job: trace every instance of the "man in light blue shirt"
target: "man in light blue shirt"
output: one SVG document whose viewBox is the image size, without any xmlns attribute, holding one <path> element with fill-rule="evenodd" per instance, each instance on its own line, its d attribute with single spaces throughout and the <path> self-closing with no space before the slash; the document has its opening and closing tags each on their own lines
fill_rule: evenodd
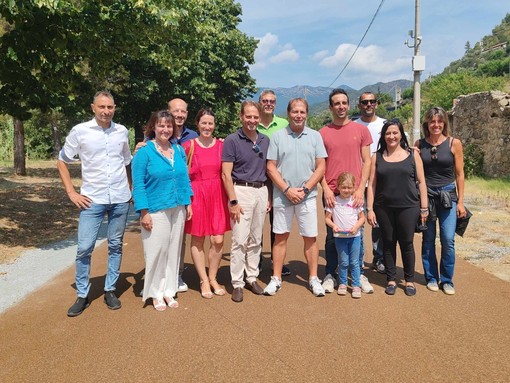
<svg viewBox="0 0 510 383">
<path fill-rule="evenodd" d="M 108 218 L 108 269 L 105 280 L 104 301 L 110 309 L 115 310 L 121 308 L 121 303 L 115 294 L 115 286 L 119 276 L 122 253 L 123 239 L 131 197 L 130 186 L 130 168 L 131 156 L 128 139 L 128 131 L 124 126 L 113 122 L 115 107 L 112 95 L 106 91 L 100 91 L 95 94 L 91 107 L 95 117 L 87 122 L 79 124 L 72 128 L 59 155 L 57 167 L 68 197 L 80 210 L 78 230 L 78 244 L 76 260 L 76 278 L 77 300 L 69 309 L 67 315 L 71 317 L 80 315 L 89 305 L 88 295 L 90 288 L 90 269 L 91 257 L 102 221 L 105 214 Z M 81 161 L 82 183 L 80 193 L 76 192 L 72 183 L 67 163 Z"/>
<path fill-rule="evenodd" d="M 317 217 L 316 186 L 324 175 L 327 154 L 320 134 L 305 126 L 308 110 L 308 104 L 306 100 L 299 98 L 290 101 L 287 108 L 289 120 L 289 126 L 273 134 L 270 144 L 267 159 L 267 172 L 273 183 L 273 198 L 275 242 L 273 248 L 273 275 L 269 284 L 264 290 L 265 295 L 274 295 L 281 287 L 281 273 L 286 254 L 287 241 L 289 237 L 293 217 L 296 216 L 300 233 L 304 241 L 304 253 L 308 266 L 310 288 L 315 296 L 324 296 L 324 290 L 317 276 L 319 250 L 317 245 L 316 238 L 318 234 Z"/>
</svg>

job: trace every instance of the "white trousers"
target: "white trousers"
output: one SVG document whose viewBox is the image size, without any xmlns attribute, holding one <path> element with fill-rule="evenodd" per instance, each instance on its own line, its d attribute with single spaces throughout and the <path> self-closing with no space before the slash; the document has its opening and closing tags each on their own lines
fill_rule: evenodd
<svg viewBox="0 0 510 383">
<path fill-rule="evenodd" d="M 147 231 L 142 226 L 141 231 L 145 262 L 145 276 L 143 294 L 143 300 L 150 298 L 174 297 L 177 292 L 179 265 L 186 212 L 184 205 L 173 208 L 164 210 L 153 213 L 150 213 L 153 223 L 152 231 Z"/>
</svg>

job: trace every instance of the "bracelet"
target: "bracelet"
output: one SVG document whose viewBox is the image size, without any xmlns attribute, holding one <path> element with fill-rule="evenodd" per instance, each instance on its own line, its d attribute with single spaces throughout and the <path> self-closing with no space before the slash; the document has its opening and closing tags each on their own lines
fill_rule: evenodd
<svg viewBox="0 0 510 383">
<path fill-rule="evenodd" d="M 427 212 L 430 210 L 427 208 L 420 208 L 420 211 L 423 212 Z"/>
<path fill-rule="evenodd" d="M 287 192 L 290 188 L 290 186 L 286 186 L 288 187 L 283 191 L 284 194 L 288 193 Z"/>
</svg>

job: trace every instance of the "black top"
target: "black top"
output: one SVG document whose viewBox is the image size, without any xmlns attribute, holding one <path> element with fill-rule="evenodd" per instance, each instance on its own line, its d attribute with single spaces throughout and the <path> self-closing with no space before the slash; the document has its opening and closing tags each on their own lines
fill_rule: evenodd
<svg viewBox="0 0 510 383">
<path fill-rule="evenodd" d="M 419 193 L 416 181 L 416 173 L 413 154 L 409 153 L 408 157 L 401 161 L 397 162 L 386 162 L 381 153 L 377 152 L 376 157 L 376 187 L 374 204 L 382 207 L 401 208 L 415 207 L 419 205 Z"/>
<path fill-rule="evenodd" d="M 420 154 L 423 162 L 426 182 L 428 187 L 443 187 L 455 181 L 455 165 L 454 156 L 451 150 L 453 139 L 448 137 L 446 140 L 436 147 L 437 151 L 432 153 L 433 146 L 424 139 L 420 139 L 419 142 Z"/>
</svg>

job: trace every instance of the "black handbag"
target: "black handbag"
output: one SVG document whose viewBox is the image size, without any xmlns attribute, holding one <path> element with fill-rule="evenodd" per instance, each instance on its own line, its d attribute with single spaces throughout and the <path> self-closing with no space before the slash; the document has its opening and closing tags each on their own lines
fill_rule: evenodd
<svg viewBox="0 0 510 383">
<path fill-rule="evenodd" d="M 456 231 L 456 234 L 462 237 L 463 237 L 469 223 L 470 218 L 472 217 L 472 213 L 466 208 L 465 207 L 466 212 L 466 216 L 461 218 L 457 217 L 456 228 L 455 233 Z"/>
</svg>

